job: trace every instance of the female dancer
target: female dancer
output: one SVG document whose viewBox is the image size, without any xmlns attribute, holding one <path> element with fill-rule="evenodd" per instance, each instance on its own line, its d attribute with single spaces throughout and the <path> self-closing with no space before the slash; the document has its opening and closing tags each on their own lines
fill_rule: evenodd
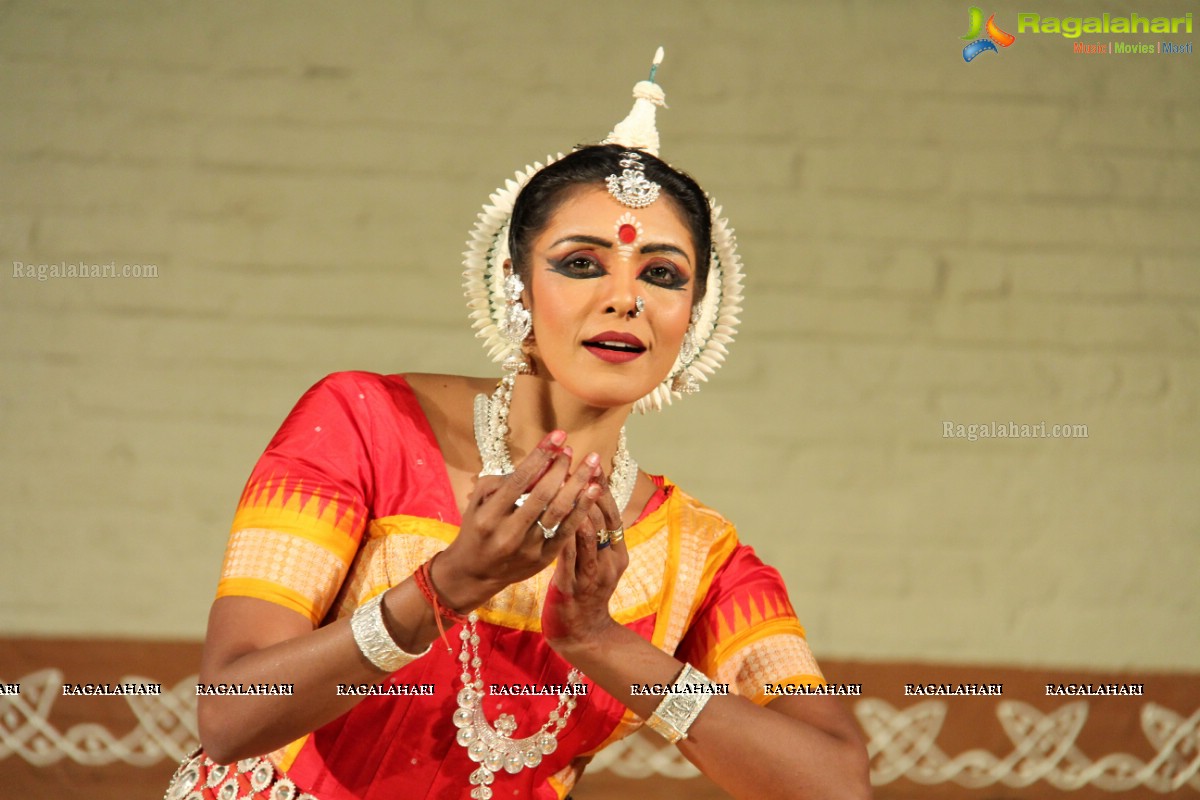
<svg viewBox="0 0 1200 800">
<path fill-rule="evenodd" d="M 167 797 L 319 798 L 566 797 L 593 753 L 647 722 L 728 793 L 743 798 L 869 798 L 865 750 L 849 715 L 830 696 L 772 691 L 771 686 L 818 687 L 824 683 L 778 575 L 739 542 L 731 524 L 665 478 L 640 471 L 625 445 L 627 415 L 693 391 L 720 363 L 738 313 L 740 272 L 731 234 L 694 180 L 658 159 L 654 115 L 663 93 L 653 80 L 637 84 L 634 110 L 606 141 L 529 171 L 492 197 L 474 232 L 465 277 L 477 328 L 505 369 L 502 381 L 447 375 L 337 373 L 303 396 L 257 463 L 238 507 L 203 654 L 198 716 L 203 750 L 179 769 Z"/>
</svg>

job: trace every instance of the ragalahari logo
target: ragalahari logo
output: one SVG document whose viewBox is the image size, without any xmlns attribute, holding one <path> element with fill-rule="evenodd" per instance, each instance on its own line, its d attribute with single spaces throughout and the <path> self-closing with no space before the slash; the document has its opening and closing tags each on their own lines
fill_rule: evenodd
<svg viewBox="0 0 1200 800">
<path fill-rule="evenodd" d="M 973 40 L 963 48 L 963 57 L 966 62 L 970 62 L 977 56 L 985 51 L 998 52 L 997 45 L 1001 47 L 1009 47 L 1015 40 L 1014 36 L 1001 30 L 995 23 L 995 14 L 990 15 L 984 25 L 982 10 L 977 7 L 970 7 L 969 12 L 969 31 L 960 39 L 967 40 Z M 986 38 L 980 38 L 980 33 L 986 31 Z"/>
</svg>

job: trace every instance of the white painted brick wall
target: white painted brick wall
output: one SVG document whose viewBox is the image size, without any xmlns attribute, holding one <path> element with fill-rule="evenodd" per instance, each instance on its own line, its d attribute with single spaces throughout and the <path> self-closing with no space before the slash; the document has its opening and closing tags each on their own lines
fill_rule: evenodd
<svg viewBox="0 0 1200 800">
<path fill-rule="evenodd" d="M 491 371 L 469 333 L 457 278 L 464 237 L 485 195 L 517 167 L 607 133 L 657 43 L 668 47 L 661 77 L 672 107 L 660 116 L 665 156 L 693 173 L 722 201 L 738 232 L 749 273 L 745 324 L 729 365 L 699 397 L 632 426 L 637 457 L 725 512 L 787 578 L 818 655 L 1141 668 L 1199 668 L 1200 538 L 1200 129 L 1198 56 L 1121 58 L 1075 56 L 1063 37 L 1020 35 L 1012 48 L 964 64 L 959 54 L 966 7 L 950 1 L 920 5 L 691 2 L 637 3 L 233 2 L 190 3 L 12 1 L 0 3 L 0 493 L 5 551 L 0 560 L 0 634 L 200 637 L 234 504 L 253 461 L 297 397 L 322 375 L 337 369 Z M 969 442 L 942 438 L 942 422 L 1086 423 L 1089 438 Z M 157 279 L 29 281 L 9 277 L 12 261 L 156 264 Z M 1079 13 L 1128 13 L 1124 5 L 1099 0 Z M 1184 14 L 1191 4 L 1161 1 L 1153 14 Z"/>
</svg>

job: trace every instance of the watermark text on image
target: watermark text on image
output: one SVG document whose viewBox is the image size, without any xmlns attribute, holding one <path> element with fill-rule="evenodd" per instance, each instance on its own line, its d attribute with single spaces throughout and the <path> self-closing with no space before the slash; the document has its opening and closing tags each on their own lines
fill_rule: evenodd
<svg viewBox="0 0 1200 800">
<path fill-rule="evenodd" d="M 949 420 L 942 420 L 942 438 L 950 438 L 965 439 L 972 442 L 982 439 L 1006 438 L 1012 439 L 1067 438 L 1088 438 L 1089 430 L 1087 424 L 1073 423 L 1048 423 L 1044 420 L 1036 423 L 1018 423 L 1014 421 L 994 421 L 979 423 L 959 423 Z"/>
<path fill-rule="evenodd" d="M 42 281 L 64 279 L 114 279 L 159 278 L 158 264 L 121 264 L 115 261 L 96 263 L 80 261 L 76 262 L 63 261 L 46 263 L 30 263 L 13 260 L 12 278 Z"/>
</svg>

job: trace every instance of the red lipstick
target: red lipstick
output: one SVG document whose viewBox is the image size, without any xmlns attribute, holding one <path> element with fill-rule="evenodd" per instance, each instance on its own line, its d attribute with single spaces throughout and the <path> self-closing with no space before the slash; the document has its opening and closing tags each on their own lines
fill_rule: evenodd
<svg viewBox="0 0 1200 800">
<path fill-rule="evenodd" d="M 583 346 L 595 356 L 609 363 L 626 363 L 634 360 L 642 355 L 647 349 L 639 338 L 629 333 L 613 331 L 605 331 L 583 342 Z"/>
</svg>

